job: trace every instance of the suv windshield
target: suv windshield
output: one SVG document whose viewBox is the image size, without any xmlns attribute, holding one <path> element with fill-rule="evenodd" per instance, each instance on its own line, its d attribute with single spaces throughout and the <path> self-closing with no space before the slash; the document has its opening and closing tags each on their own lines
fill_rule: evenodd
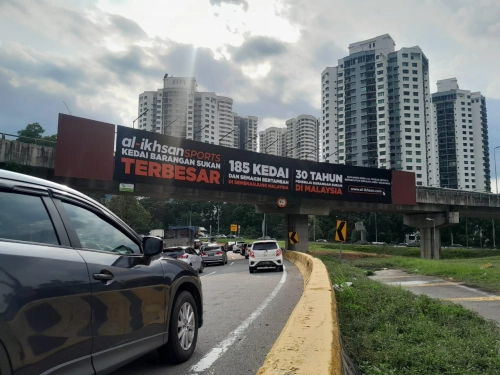
<svg viewBox="0 0 500 375">
<path fill-rule="evenodd" d="M 270 242 L 268 243 L 257 243 L 253 244 L 252 249 L 253 250 L 275 250 L 279 248 L 278 244 L 274 242 Z"/>
</svg>

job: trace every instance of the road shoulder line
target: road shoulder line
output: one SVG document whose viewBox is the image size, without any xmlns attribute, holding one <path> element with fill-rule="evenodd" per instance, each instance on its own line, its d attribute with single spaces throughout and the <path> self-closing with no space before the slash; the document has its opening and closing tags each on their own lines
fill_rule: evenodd
<svg viewBox="0 0 500 375">
<path fill-rule="evenodd" d="M 225 339 L 212 349 L 197 363 L 190 368 L 189 374 L 197 374 L 202 373 L 210 368 L 216 360 L 222 356 L 234 343 L 238 338 L 265 309 L 275 297 L 281 289 L 286 281 L 287 273 L 285 266 L 282 275 L 282 277 L 277 285 L 271 293 L 247 319 L 231 332 L 228 335 Z"/>
</svg>

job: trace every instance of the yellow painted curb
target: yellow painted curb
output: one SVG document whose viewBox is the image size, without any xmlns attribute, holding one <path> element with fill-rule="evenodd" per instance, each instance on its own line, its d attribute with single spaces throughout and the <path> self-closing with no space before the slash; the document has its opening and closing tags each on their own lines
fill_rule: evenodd
<svg viewBox="0 0 500 375">
<path fill-rule="evenodd" d="M 285 251 L 285 258 L 294 263 L 299 269 L 303 276 L 304 282 L 304 292 L 275 343 L 266 357 L 263 365 L 258 371 L 257 375 L 279 374 L 286 375 L 291 374 L 306 375 L 341 375 L 341 353 L 335 296 L 329 276 L 325 266 L 320 260 L 303 253 L 291 251 Z"/>
</svg>

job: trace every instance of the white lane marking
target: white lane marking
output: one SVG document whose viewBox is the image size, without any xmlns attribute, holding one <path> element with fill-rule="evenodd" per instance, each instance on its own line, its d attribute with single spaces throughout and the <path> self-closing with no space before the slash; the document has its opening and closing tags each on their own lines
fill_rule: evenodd
<svg viewBox="0 0 500 375">
<path fill-rule="evenodd" d="M 278 284 L 272 292 L 250 316 L 227 336 L 226 339 L 219 343 L 218 346 L 212 349 L 197 363 L 190 368 L 190 373 L 195 374 L 203 372 L 210 368 L 217 359 L 221 357 L 228 348 L 232 346 L 237 339 L 264 310 L 267 307 L 277 294 L 285 283 L 287 274 L 285 266 L 284 269 L 283 274 Z"/>
<path fill-rule="evenodd" d="M 236 259 L 233 257 L 231 257 L 231 259 Z"/>
<path fill-rule="evenodd" d="M 235 263 L 233 262 L 231 263 L 229 264 L 231 265 Z"/>
<path fill-rule="evenodd" d="M 202 276 L 200 276 L 200 278 L 208 276 L 213 274 L 217 272 L 218 271 L 214 271 L 214 272 L 207 274 L 206 274 Z"/>
</svg>

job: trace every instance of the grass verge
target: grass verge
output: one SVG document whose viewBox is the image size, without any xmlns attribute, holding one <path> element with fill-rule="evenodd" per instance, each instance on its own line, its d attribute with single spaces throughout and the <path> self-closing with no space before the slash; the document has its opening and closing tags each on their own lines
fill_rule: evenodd
<svg viewBox="0 0 500 375">
<path fill-rule="evenodd" d="M 403 256 L 407 257 L 420 258 L 420 247 L 400 247 L 388 245 L 367 245 L 345 244 L 343 246 L 343 251 L 354 251 L 368 253 L 392 255 L 393 256 Z M 500 251 L 491 249 L 471 249 L 443 248 L 441 252 L 442 259 L 458 259 L 481 258 L 500 255 Z M 328 244 L 310 243 L 309 249 L 316 251 L 325 251 L 327 252 L 333 250 L 338 251 L 340 246 L 339 244 Z"/>
<path fill-rule="evenodd" d="M 347 352 L 363 375 L 419 375 L 438 374 L 469 375 L 473 374 L 498 375 L 500 367 L 500 329 L 493 323 L 487 322 L 476 313 L 465 309 L 462 306 L 431 299 L 423 295 L 418 296 L 398 287 L 387 286 L 371 280 L 365 275 L 365 271 L 345 262 L 339 264 L 338 260 L 330 256 L 318 256 L 325 263 L 333 283 L 348 281 L 354 282 L 352 287 L 336 293 L 340 327 Z"/>
<path fill-rule="evenodd" d="M 361 258 L 352 260 L 351 265 L 366 269 L 373 270 L 384 268 L 395 268 L 404 270 L 408 272 L 432 276 L 437 276 L 456 281 L 463 282 L 469 285 L 492 290 L 500 291 L 500 256 L 494 257 L 461 260 L 459 259 L 452 259 L 436 261 L 434 260 L 410 258 L 401 257 L 369 258 Z"/>
</svg>

